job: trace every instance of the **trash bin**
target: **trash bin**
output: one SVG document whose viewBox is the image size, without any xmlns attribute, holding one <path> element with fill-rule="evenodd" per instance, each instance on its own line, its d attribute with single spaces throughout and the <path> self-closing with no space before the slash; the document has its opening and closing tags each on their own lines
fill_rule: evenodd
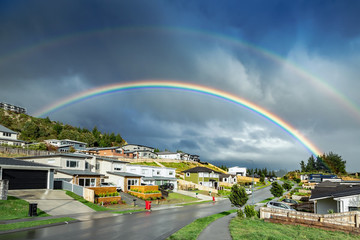
<svg viewBox="0 0 360 240">
<path fill-rule="evenodd" d="M 33 216 L 37 216 L 37 203 L 29 203 L 29 213 L 28 215 L 32 217 Z"/>
</svg>

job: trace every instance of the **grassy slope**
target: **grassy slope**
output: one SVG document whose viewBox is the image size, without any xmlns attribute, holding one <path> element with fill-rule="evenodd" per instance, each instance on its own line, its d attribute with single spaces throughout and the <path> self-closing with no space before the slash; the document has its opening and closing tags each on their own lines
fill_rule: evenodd
<svg viewBox="0 0 360 240">
<path fill-rule="evenodd" d="M 0 200 L 0 220 L 6 220 L 17 219 L 28 218 L 29 204 L 29 203 L 24 200 L 16 198 L 17 197 L 8 196 L 8 200 Z M 38 216 L 40 217 L 49 216 L 49 215 L 39 209 L 37 209 Z"/>
<path fill-rule="evenodd" d="M 234 240 L 246 239 L 253 240 L 263 239 L 282 240 L 287 240 L 298 239 L 302 240 L 311 239 L 315 240 L 318 239 L 338 239 L 345 240 L 356 239 L 360 239 L 360 236 L 356 236 L 348 234 L 341 232 L 335 232 L 306 227 L 268 223 L 258 219 L 244 219 L 234 218 L 230 223 L 229 227 L 231 235 Z"/>
</svg>

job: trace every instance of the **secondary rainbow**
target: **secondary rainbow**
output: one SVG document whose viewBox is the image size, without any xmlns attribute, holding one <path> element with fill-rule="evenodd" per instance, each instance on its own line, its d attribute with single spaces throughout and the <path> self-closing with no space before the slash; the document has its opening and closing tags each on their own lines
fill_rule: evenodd
<svg viewBox="0 0 360 240">
<path fill-rule="evenodd" d="M 214 97 L 239 105 L 260 115 L 278 126 L 292 136 L 306 148 L 310 152 L 315 156 L 322 155 L 322 153 L 317 147 L 301 134 L 293 127 L 279 117 L 263 108 L 247 100 L 227 92 L 201 85 L 189 83 L 170 81 L 164 81 L 151 80 L 147 81 L 141 81 L 125 83 L 121 83 L 102 86 L 85 91 L 60 100 L 42 109 L 34 114 L 36 116 L 43 117 L 51 113 L 73 104 L 92 98 L 103 95 L 124 91 L 142 89 L 172 89 L 203 94 Z"/>
</svg>

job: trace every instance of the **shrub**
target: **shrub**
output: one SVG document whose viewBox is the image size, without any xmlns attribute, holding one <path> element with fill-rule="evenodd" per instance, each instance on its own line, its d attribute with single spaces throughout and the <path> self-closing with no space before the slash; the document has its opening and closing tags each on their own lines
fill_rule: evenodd
<svg viewBox="0 0 360 240">
<path fill-rule="evenodd" d="M 237 216 L 240 218 L 244 218 L 245 216 L 243 210 L 239 208 L 237 211 Z"/>
<path fill-rule="evenodd" d="M 292 188 L 291 184 L 287 182 L 286 182 L 281 186 L 288 191 L 289 190 Z"/>
<path fill-rule="evenodd" d="M 295 181 L 298 185 L 301 181 L 301 179 L 297 178 L 296 177 Z"/>
<path fill-rule="evenodd" d="M 258 214 L 253 205 L 247 205 L 246 204 L 245 209 L 246 218 L 251 218 L 257 216 Z"/>
<path fill-rule="evenodd" d="M 232 186 L 231 193 L 229 196 L 229 199 L 233 205 L 234 205 L 237 207 L 241 207 L 247 203 L 248 197 L 246 193 L 244 188 L 242 187 L 239 188 L 238 185 L 235 184 Z"/>
<path fill-rule="evenodd" d="M 285 180 L 288 180 L 288 176 L 284 175 L 286 176 L 283 176 L 284 181 Z"/>
<path fill-rule="evenodd" d="M 284 190 L 283 189 L 281 185 L 276 182 L 273 182 L 270 191 L 274 197 L 281 197 L 283 193 Z"/>
</svg>

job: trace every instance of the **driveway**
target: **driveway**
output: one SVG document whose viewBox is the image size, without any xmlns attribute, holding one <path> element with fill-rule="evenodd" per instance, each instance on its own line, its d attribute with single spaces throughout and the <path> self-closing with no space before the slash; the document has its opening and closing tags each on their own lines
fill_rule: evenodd
<svg viewBox="0 0 360 240">
<path fill-rule="evenodd" d="M 49 214 L 53 216 L 62 215 L 69 215 L 81 213 L 88 213 L 95 212 L 94 210 L 66 195 L 65 191 L 59 190 L 35 189 L 37 190 L 9 190 L 8 195 L 23 199 L 31 203 L 37 203 L 39 208 Z"/>
</svg>

